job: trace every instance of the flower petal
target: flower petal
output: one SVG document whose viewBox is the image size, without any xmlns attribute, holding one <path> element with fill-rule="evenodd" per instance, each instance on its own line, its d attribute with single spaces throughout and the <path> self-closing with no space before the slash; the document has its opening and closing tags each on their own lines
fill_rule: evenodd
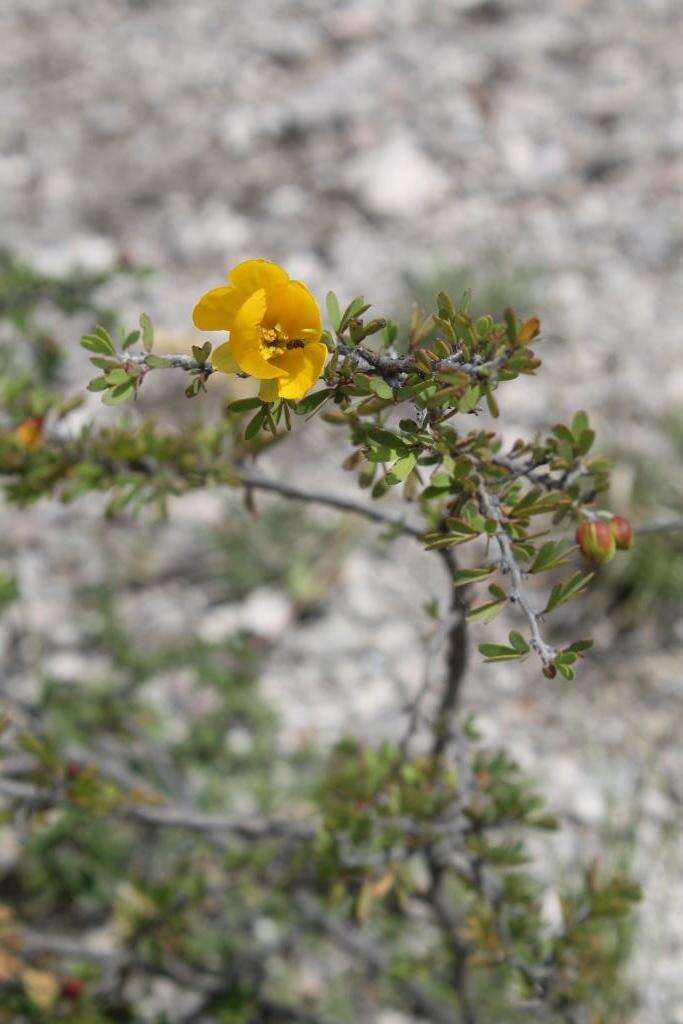
<svg viewBox="0 0 683 1024">
<path fill-rule="evenodd" d="M 314 297 L 305 285 L 299 282 L 290 281 L 285 287 L 278 287 L 268 295 L 267 310 L 265 321 L 267 326 L 280 325 L 287 336 L 291 339 L 298 339 L 310 342 L 318 342 L 322 333 L 322 323 L 319 307 Z"/>
<path fill-rule="evenodd" d="M 289 276 L 286 271 L 273 262 L 262 259 L 254 259 L 241 262 L 229 272 L 228 277 L 231 284 L 247 295 L 262 288 L 267 292 L 271 289 L 286 284 L 289 280 Z"/>
<path fill-rule="evenodd" d="M 229 341 L 217 347 L 212 353 L 211 360 L 214 369 L 220 372 L 228 374 L 238 373 L 240 368 L 232 353 Z"/>
<path fill-rule="evenodd" d="M 248 294 L 227 286 L 222 286 L 205 293 L 195 306 L 193 313 L 193 323 L 199 330 L 230 330 L 237 312 L 248 296 Z"/>
<path fill-rule="evenodd" d="M 193 313 L 193 320 L 196 327 L 201 330 L 231 330 L 237 313 L 246 300 L 258 289 L 263 288 L 268 293 L 273 289 L 286 285 L 289 280 L 288 274 L 274 263 L 261 259 L 246 261 L 238 265 L 230 271 L 228 277 L 231 284 L 210 290 L 198 301 Z"/>
<path fill-rule="evenodd" d="M 260 379 L 270 379 L 286 376 L 287 371 L 265 360 L 261 353 L 261 325 L 266 309 L 265 291 L 261 288 L 253 293 L 240 308 L 235 318 L 229 341 L 231 354 L 243 372 Z"/>
<path fill-rule="evenodd" d="M 295 400 L 302 398 L 310 389 L 320 376 L 327 356 L 327 349 L 325 345 L 319 342 L 314 342 L 301 349 L 295 349 L 285 352 L 276 359 L 277 364 L 285 370 L 288 375 L 286 379 L 278 381 L 278 390 L 280 397 Z"/>
</svg>

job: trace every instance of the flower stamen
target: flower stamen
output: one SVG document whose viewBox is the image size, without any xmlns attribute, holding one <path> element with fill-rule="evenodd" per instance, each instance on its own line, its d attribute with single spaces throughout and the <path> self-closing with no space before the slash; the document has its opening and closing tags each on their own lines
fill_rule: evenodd
<svg viewBox="0 0 683 1024">
<path fill-rule="evenodd" d="M 283 353 L 287 346 L 287 338 L 280 328 L 262 328 L 260 329 L 261 337 L 261 351 L 265 359 L 270 359 Z"/>
</svg>

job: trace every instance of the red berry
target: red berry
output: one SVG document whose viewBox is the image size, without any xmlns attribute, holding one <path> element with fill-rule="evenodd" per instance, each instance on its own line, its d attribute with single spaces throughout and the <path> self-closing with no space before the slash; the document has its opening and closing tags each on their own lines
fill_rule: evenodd
<svg viewBox="0 0 683 1024">
<path fill-rule="evenodd" d="M 615 539 L 608 523 L 598 520 L 581 522 L 576 531 L 576 541 L 584 555 L 591 561 L 597 564 L 602 564 L 611 560 L 614 556 L 616 548 Z"/>
<path fill-rule="evenodd" d="M 633 544 L 633 529 L 630 523 L 626 518 L 619 516 L 614 516 L 609 525 L 612 533 L 618 550 L 627 550 L 631 548 Z"/>
<path fill-rule="evenodd" d="M 82 980 L 73 978 L 64 978 L 61 983 L 61 996 L 66 999 L 75 1000 L 79 999 L 82 993 L 84 987 L 84 983 Z"/>
</svg>

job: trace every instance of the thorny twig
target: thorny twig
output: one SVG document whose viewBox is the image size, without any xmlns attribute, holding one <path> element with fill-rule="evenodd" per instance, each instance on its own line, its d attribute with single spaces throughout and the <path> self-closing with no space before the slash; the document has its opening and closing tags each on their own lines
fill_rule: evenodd
<svg viewBox="0 0 683 1024">
<path fill-rule="evenodd" d="M 417 364 L 414 356 L 400 356 L 378 353 L 359 345 L 354 347 L 338 340 L 335 351 L 347 359 L 358 369 L 374 369 L 383 377 L 390 381 L 402 382 L 409 373 L 423 372 Z M 430 364 L 430 373 L 442 373 L 455 372 L 466 374 L 474 382 L 489 378 L 502 363 L 504 356 L 499 356 L 489 361 L 476 356 L 470 363 L 464 360 L 461 353 L 455 353 L 445 358 L 436 360 Z"/>
<path fill-rule="evenodd" d="M 505 520 L 496 497 L 490 493 L 481 481 L 477 489 L 482 512 L 486 517 L 495 521 L 499 525 L 493 537 L 500 552 L 500 568 L 502 573 L 509 575 L 511 582 L 508 599 L 519 607 L 527 619 L 531 634 L 530 644 L 539 656 L 545 668 L 550 666 L 554 660 L 557 653 L 554 647 L 546 643 L 540 631 L 541 614 L 533 608 L 524 591 L 524 577 L 514 554 L 512 543 L 504 525 Z"/>
<path fill-rule="evenodd" d="M 349 498 L 309 490 L 267 478 L 260 474 L 240 469 L 238 473 L 239 482 L 248 489 L 271 492 L 287 499 L 322 505 L 363 517 L 378 524 L 387 526 L 399 533 L 410 536 L 419 541 L 423 541 L 425 530 L 407 523 L 404 517 L 380 511 L 373 507 Z"/>
<path fill-rule="evenodd" d="M 377 353 L 362 346 L 351 346 L 339 340 L 334 351 L 352 363 L 355 368 L 376 370 L 382 377 L 399 382 L 410 373 L 422 373 L 413 356 L 395 356 Z M 459 352 L 445 358 L 434 361 L 430 366 L 431 373 L 455 372 L 466 374 L 474 381 L 488 378 L 500 365 L 504 357 L 499 356 L 491 360 L 476 358 L 470 362 L 465 362 Z M 206 379 L 216 371 L 209 359 L 201 364 L 191 356 L 183 354 L 165 354 L 158 357 L 168 362 L 168 367 L 190 372 L 201 370 Z M 146 365 L 147 353 L 125 353 L 117 353 L 116 357 L 123 365 L 130 364 L 144 367 L 146 371 L 154 368 Z"/>
<path fill-rule="evenodd" d="M 198 812 L 193 808 L 175 804 L 165 803 L 160 805 L 138 804 L 125 804 L 112 808 L 111 813 L 142 824 L 171 828 L 180 828 L 208 834 L 227 833 L 246 840 L 258 840 L 272 838 L 301 842 L 311 840 L 315 834 L 315 829 L 303 823 L 252 818 L 235 818 Z M 37 809 L 46 809 L 59 804 L 62 794 L 59 787 L 42 787 L 0 775 L 0 795 L 29 805 Z M 97 755 L 83 756 L 82 762 L 84 766 L 98 763 Z"/>
<path fill-rule="evenodd" d="M 319 907 L 312 898 L 301 893 L 296 899 L 296 905 L 300 913 L 309 924 L 324 934 L 340 948 L 362 962 L 369 974 L 385 974 L 391 970 L 391 958 L 367 933 L 363 933 L 332 916 Z M 396 974 L 393 979 L 396 988 L 400 990 L 413 1010 L 436 1024 L 457 1024 L 458 1018 L 454 1010 L 445 1003 L 435 998 L 418 983 L 410 977 Z"/>
</svg>

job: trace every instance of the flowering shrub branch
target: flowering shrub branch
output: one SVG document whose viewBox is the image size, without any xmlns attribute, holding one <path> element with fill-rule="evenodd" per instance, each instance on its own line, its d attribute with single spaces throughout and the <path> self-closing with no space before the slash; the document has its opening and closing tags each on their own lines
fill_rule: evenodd
<svg viewBox="0 0 683 1024">
<path fill-rule="evenodd" d="M 510 611 L 521 619 L 506 641 L 479 644 L 487 663 L 536 658 L 545 676 L 570 679 L 590 640 L 561 645 L 545 635 L 552 612 L 584 592 L 596 567 L 631 545 L 633 533 L 682 528 L 677 519 L 636 528 L 599 506 L 609 483 L 609 463 L 591 453 L 595 435 L 583 411 L 541 436 L 505 445 L 495 427 L 505 386 L 538 373 L 539 321 L 470 315 L 469 297 L 437 296 L 434 311 L 402 331 L 388 318 L 368 318 L 369 305 L 359 296 L 343 310 L 333 293 L 327 297 L 328 330 L 311 291 L 274 264 L 255 259 L 232 269 L 227 284 L 207 291 L 194 308 L 195 327 L 228 335 L 196 345 L 186 354 L 158 354 L 150 318 L 117 337 L 115 317 L 103 317 L 90 291 L 98 282 L 80 282 L 76 308 L 105 321 L 80 341 L 98 373 L 87 387 L 111 407 L 136 399 L 158 370 L 181 370 L 188 399 L 203 395 L 209 377 L 232 374 L 257 380 L 254 395 L 229 402 L 212 424 L 175 431 L 146 423 L 70 429 L 69 418 L 82 399 L 66 397 L 41 362 L 17 368 L 15 351 L 0 369 L 0 472 L 7 498 L 22 507 L 52 494 L 69 503 L 93 492 L 107 496 L 109 516 L 150 507 L 165 515 L 169 497 L 210 486 L 240 488 L 251 510 L 256 492 L 359 516 L 436 554 L 449 582 L 448 600 L 429 641 L 424 678 L 416 682 L 399 741 L 372 745 L 350 737 L 318 757 L 315 783 L 298 788 L 296 813 L 274 786 L 252 814 L 232 814 L 229 797 L 245 798 L 246 783 L 229 769 L 198 799 L 196 765 L 174 751 L 172 784 L 160 785 L 154 769 L 157 738 L 144 745 L 123 723 L 113 746 L 87 687 L 76 697 L 86 706 L 77 743 L 66 742 L 48 707 L 12 700 L 0 734 L 0 796 L 19 827 L 37 834 L 43 851 L 79 835 L 88 872 L 104 871 L 101 835 L 123 845 L 128 878 L 102 882 L 122 946 L 104 954 L 78 938 L 80 906 L 70 899 L 65 934 L 38 934 L 34 908 L 0 909 L 0 980 L 18 1022 L 43 1012 L 62 1020 L 72 1002 L 84 999 L 84 1018 L 96 1024 L 136 1016 L 125 991 L 128 975 L 166 978 L 197 997 L 186 1019 L 332 1024 L 324 992 L 307 1005 L 279 989 L 283 965 L 304 963 L 311 932 L 348 955 L 368 979 L 366 987 L 347 985 L 351 1016 L 368 1018 L 385 999 L 438 1024 L 477 1024 L 487 1020 L 622 1021 L 623 1002 L 615 1006 L 623 922 L 638 897 L 638 887 L 619 873 L 599 872 L 593 864 L 561 897 L 562 921 L 552 927 L 542 916 L 542 887 L 526 870 L 525 836 L 558 826 L 510 756 L 483 745 L 473 722 L 460 723 L 456 711 L 468 661 L 468 633 Z M 344 432 L 348 449 L 342 464 L 370 497 L 364 500 L 265 476 L 257 463 L 274 442 L 297 438 L 314 415 Z M 224 750 L 223 721 L 211 711 L 199 725 L 217 759 Z M 265 770 L 271 781 L 283 756 L 271 742 Z M 394 492 L 408 504 L 407 514 L 377 504 Z M 136 709 L 136 685 L 122 690 L 131 716 Z M 82 977 L 63 977 L 66 962 L 81 964 Z M 33 853 L 20 892 L 31 892 Z M 552 579 L 541 598 L 535 583 L 545 572 Z M 285 761 L 290 777 L 299 779 L 301 761 Z M 72 293 L 51 281 L 60 302 Z M 444 647 L 444 672 L 431 668 Z M 17 671 L 28 674 L 19 643 Z M 49 885 L 41 882 L 41 900 L 53 898 Z M 36 876 L 49 875 L 49 853 Z"/>
<path fill-rule="evenodd" d="M 292 285 L 283 270 L 263 261 L 250 261 L 231 272 L 229 286 L 208 292 L 195 309 L 195 324 L 205 329 L 228 328 L 230 341 L 220 346 L 218 367 L 211 362 L 211 343 L 193 348 L 193 357 L 153 355 L 153 326 L 143 316 L 140 331 L 128 334 L 121 354 L 103 329 L 83 339 L 102 375 L 90 384 L 111 404 L 135 395 L 150 370 L 176 366 L 194 375 L 187 394 L 197 394 L 211 373 L 268 374 L 258 398 L 237 400 L 228 407 L 233 414 L 254 413 L 243 431 L 247 440 L 291 430 L 293 416 L 321 414 L 326 421 L 348 427 L 353 451 L 344 463 L 377 500 L 401 484 L 406 498 L 418 502 L 425 522 L 425 531 L 400 529 L 424 537 L 427 548 L 443 552 L 479 539 L 496 544 L 500 562 L 459 569 L 452 561 L 453 585 L 471 588 L 498 570 L 513 584 L 507 593 L 491 583 L 487 602 L 469 610 L 469 621 L 491 622 L 509 602 L 523 612 L 529 633 L 511 632 L 509 644 L 483 644 L 481 649 L 489 661 L 523 659 L 531 650 L 538 655 L 545 675 L 573 678 L 576 662 L 590 645 L 584 640 L 558 650 L 541 636 L 542 616 L 581 593 L 591 576 L 578 570 L 564 583 L 556 583 L 542 613 L 526 595 L 528 577 L 558 569 L 570 561 L 574 550 L 566 540 L 537 542 L 549 532 L 531 525 L 535 518 L 553 516 L 554 524 L 590 522 L 594 501 L 608 486 L 607 462 L 588 456 L 595 436 L 584 413 L 578 413 L 569 427 L 558 423 L 544 442 L 517 442 L 510 452 L 503 453 L 500 439 L 491 430 L 461 429 L 455 424 L 486 409 L 493 418 L 499 417 L 498 390 L 521 375 L 534 375 L 541 363 L 530 345 L 540 336 L 540 322 L 534 317 L 522 324 L 510 310 L 500 324 L 488 316 L 471 319 L 466 295 L 457 307 L 443 292 L 431 317 L 413 323 L 409 337 L 400 343 L 396 325 L 383 318 L 367 320 L 368 303 L 358 297 L 343 312 L 334 294 L 327 296 L 332 332 L 323 331 L 312 297 L 304 286 Z M 314 350 L 316 361 L 323 342 L 331 356 L 318 370 L 322 385 L 315 391 L 304 353 Z M 593 561 L 598 560 L 595 545 L 590 551 L 579 539 L 579 546 Z M 293 401 L 288 390 L 307 386 Z M 400 407 L 409 404 L 414 415 L 404 416 Z M 126 354 L 141 343 L 146 352 Z"/>
</svg>

